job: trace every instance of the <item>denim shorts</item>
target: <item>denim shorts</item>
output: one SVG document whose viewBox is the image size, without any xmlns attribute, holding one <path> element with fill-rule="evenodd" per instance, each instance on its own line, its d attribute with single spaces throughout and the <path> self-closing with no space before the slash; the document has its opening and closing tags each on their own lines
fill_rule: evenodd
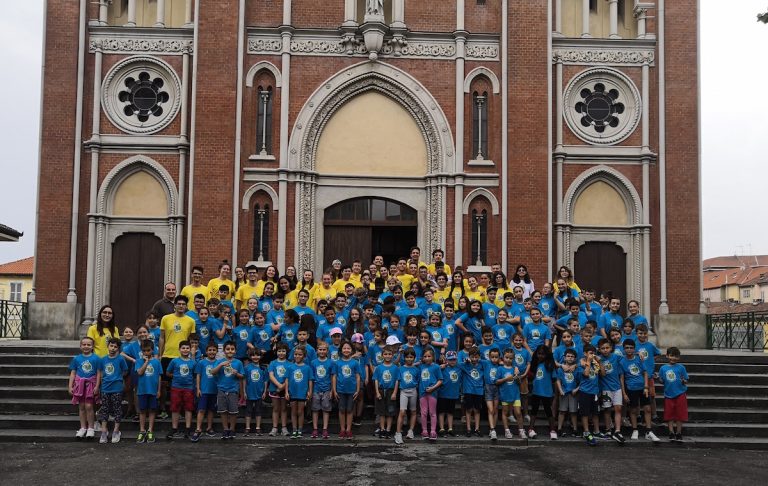
<svg viewBox="0 0 768 486">
<path fill-rule="evenodd" d="M 499 400 L 499 389 L 497 385 L 493 384 L 484 384 L 484 399 L 487 401 Z"/>
</svg>

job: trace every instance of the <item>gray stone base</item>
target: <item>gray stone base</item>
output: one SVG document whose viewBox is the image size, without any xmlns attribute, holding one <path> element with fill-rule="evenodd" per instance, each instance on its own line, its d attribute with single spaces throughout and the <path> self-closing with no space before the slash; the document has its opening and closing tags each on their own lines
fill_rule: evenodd
<svg viewBox="0 0 768 486">
<path fill-rule="evenodd" d="M 29 302 L 29 339 L 64 340 L 75 340 L 79 339 L 78 326 L 83 317 L 83 304 L 73 303 Z"/>
<path fill-rule="evenodd" d="M 702 349 L 706 347 L 706 316 L 703 314 L 667 314 L 655 316 L 655 330 L 658 337 L 657 345 L 664 353 L 666 348 L 674 346 L 679 348 L 692 349 Z"/>
</svg>

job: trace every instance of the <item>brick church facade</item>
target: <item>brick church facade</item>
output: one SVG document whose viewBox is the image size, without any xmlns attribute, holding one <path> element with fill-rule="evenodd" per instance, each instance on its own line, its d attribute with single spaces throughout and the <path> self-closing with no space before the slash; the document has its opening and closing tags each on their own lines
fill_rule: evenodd
<svg viewBox="0 0 768 486">
<path fill-rule="evenodd" d="M 429 1 L 401 0 L 52 0 L 46 3 L 38 234 L 32 318 L 40 336 L 69 337 L 80 322 L 92 320 L 100 306 L 108 302 L 137 316 L 148 300 L 160 298 L 165 280 L 185 284 L 192 265 L 202 265 L 211 279 L 220 260 L 321 271 L 335 258 L 368 260 L 378 252 L 390 259 L 419 244 L 424 260 L 439 247 L 450 265 L 481 272 L 497 261 L 506 272 L 526 263 L 537 286 L 552 279 L 560 264 L 573 268 L 578 283 L 640 301 L 643 312 L 669 331 L 669 342 L 698 343 L 701 338 L 698 17 L 696 0 L 451 0 Z"/>
</svg>

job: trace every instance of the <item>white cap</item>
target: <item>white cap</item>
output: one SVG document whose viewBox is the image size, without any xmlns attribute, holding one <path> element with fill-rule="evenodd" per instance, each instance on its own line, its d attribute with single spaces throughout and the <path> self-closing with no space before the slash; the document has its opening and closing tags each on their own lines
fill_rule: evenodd
<svg viewBox="0 0 768 486">
<path fill-rule="evenodd" d="M 399 337 L 392 335 L 394 336 L 391 336 L 387 337 L 386 341 L 386 345 L 394 345 L 401 344 L 401 341 L 397 338 Z"/>
</svg>

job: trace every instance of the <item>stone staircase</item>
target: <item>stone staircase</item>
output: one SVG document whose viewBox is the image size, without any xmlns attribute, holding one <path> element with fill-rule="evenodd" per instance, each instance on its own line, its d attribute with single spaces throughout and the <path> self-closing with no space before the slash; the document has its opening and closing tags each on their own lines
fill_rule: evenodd
<svg viewBox="0 0 768 486">
<path fill-rule="evenodd" d="M 687 444 L 694 446 L 768 449 L 768 355 L 753 353 L 723 352 L 698 350 L 683 351 L 683 360 L 691 378 L 688 391 L 690 422 L 684 429 Z M 79 352 L 76 342 L 43 341 L 0 341 L 0 442 L 32 442 L 71 441 L 77 425 L 77 420 L 66 390 L 68 373 L 67 366 L 72 356 Z M 372 440 L 373 425 L 371 420 L 366 420 L 356 432 L 356 440 Z M 137 424 L 129 420 L 123 423 L 124 438 L 132 439 L 137 431 Z M 528 443 L 548 443 L 545 421 L 541 420 L 537 429 L 540 438 Z M 170 420 L 158 422 L 156 429 L 159 437 L 163 437 L 170 426 Z M 454 441 L 488 443 L 488 438 L 484 437 L 479 439 L 449 439 Z M 558 440 L 558 444 L 582 444 L 581 439 Z M 268 411 L 264 413 L 263 428 L 269 427 L 271 417 Z M 660 417 L 663 411 L 663 398 L 657 400 Z M 499 444 L 505 443 L 520 445 L 525 442 L 500 440 Z M 658 427 L 658 436 L 666 438 L 665 429 Z M 337 422 L 333 413 L 331 430 L 335 430 Z M 460 429 L 464 426 L 456 419 L 455 428 Z M 657 388 L 658 397 L 662 396 L 662 388 Z M 649 443 L 640 440 L 637 445 Z"/>
</svg>

